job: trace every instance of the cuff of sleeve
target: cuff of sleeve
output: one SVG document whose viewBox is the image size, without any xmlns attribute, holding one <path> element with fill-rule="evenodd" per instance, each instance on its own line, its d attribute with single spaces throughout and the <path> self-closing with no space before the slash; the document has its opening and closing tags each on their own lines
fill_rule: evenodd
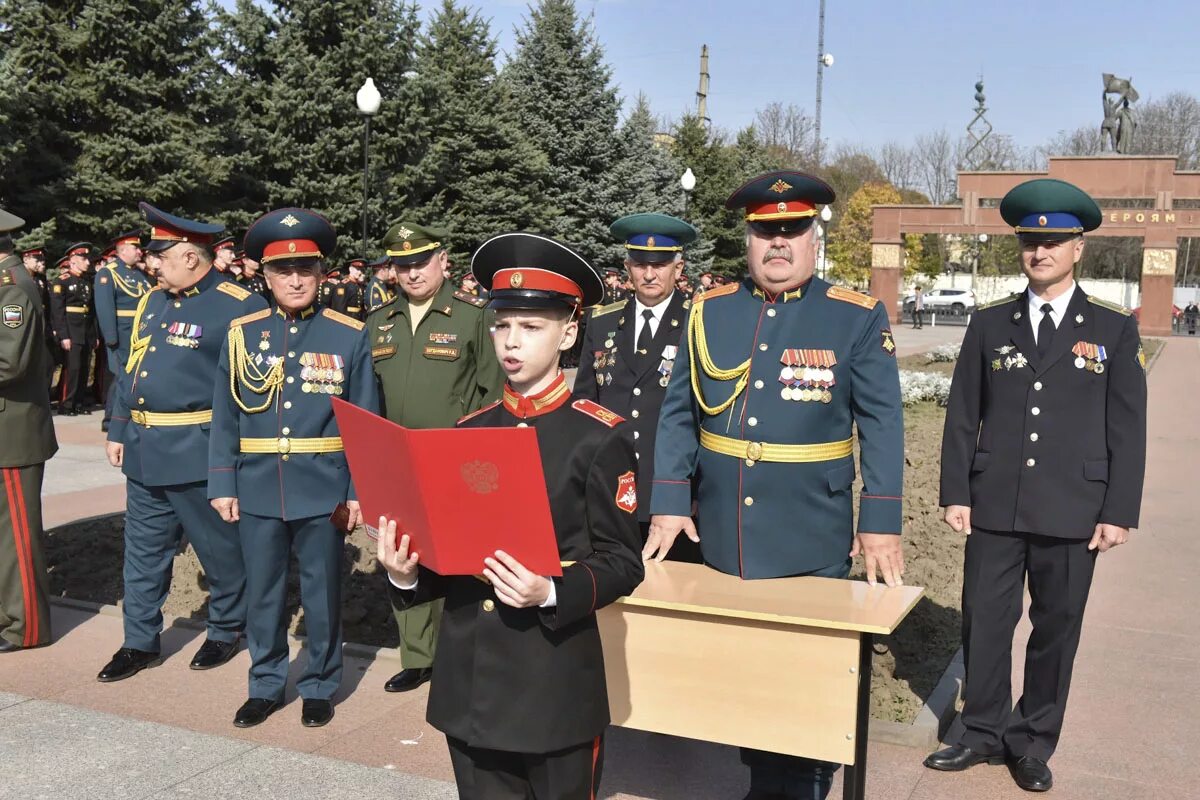
<svg viewBox="0 0 1200 800">
<path fill-rule="evenodd" d="M 691 512 L 691 481 L 654 480 L 652 484 L 651 497 L 651 515 L 662 515 L 689 516 Z"/>
<path fill-rule="evenodd" d="M 875 496 L 863 494 L 860 499 L 858 527 L 858 532 L 877 533 L 901 533 L 902 527 L 902 497 L 893 497 Z"/>
<path fill-rule="evenodd" d="M 128 419 L 113 417 L 110 421 L 110 426 L 107 435 L 107 441 L 114 443 L 124 443 L 124 434 Z"/>
<path fill-rule="evenodd" d="M 539 605 L 539 608 L 548 609 L 557 607 L 557 593 L 555 584 L 553 580 L 550 580 L 550 587 L 548 595 L 545 601 Z"/>
<path fill-rule="evenodd" d="M 208 476 L 208 495 L 209 499 L 232 497 L 237 497 L 236 480 L 236 471 L 231 468 L 210 468 Z"/>
<path fill-rule="evenodd" d="M 403 585 L 399 583 L 388 572 L 388 579 L 392 586 L 402 591 L 415 591 L 419 582 L 419 577 L 415 577 L 411 582 L 411 584 Z"/>
</svg>

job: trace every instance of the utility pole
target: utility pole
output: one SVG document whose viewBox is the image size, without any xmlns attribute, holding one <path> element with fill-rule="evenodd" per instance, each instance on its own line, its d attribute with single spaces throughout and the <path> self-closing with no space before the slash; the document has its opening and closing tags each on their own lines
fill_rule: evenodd
<svg viewBox="0 0 1200 800">
<path fill-rule="evenodd" d="M 823 74 L 825 67 L 833 65 L 833 57 L 825 52 L 824 37 L 826 0 L 819 0 L 818 40 L 817 47 L 818 51 L 815 104 L 815 160 L 818 166 L 821 164 L 822 139 L 821 134 L 822 104 Z"/>
<path fill-rule="evenodd" d="M 697 98 L 697 109 L 698 115 L 702 122 L 707 126 L 711 126 L 711 120 L 707 114 L 707 99 L 709 87 L 708 50 L 707 45 L 703 43 L 700 58 L 700 73 L 698 90 L 696 94 Z"/>
</svg>

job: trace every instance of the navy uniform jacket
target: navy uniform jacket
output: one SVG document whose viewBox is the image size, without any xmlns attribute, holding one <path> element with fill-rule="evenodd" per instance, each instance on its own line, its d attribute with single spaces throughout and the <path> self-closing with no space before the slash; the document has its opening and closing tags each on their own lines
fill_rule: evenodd
<svg viewBox="0 0 1200 800">
<path fill-rule="evenodd" d="M 1127 310 L 1090 298 L 1077 286 L 1044 360 L 1038 358 L 1025 292 L 976 311 L 968 326 L 954 374 L 943 437 L 940 504 L 971 506 L 971 524 L 985 530 L 1030 533 L 1070 539 L 1090 539 L 1098 522 L 1130 528 L 1138 526 L 1145 464 L 1147 391 L 1137 322 Z"/>
<path fill-rule="evenodd" d="M 280 310 L 262 310 L 233 321 L 230 334 L 222 350 L 213 405 L 214 414 L 208 461 L 208 498 L 238 497 L 240 510 L 261 517 L 291 520 L 330 515 L 338 504 L 354 497 L 344 452 L 304 453 L 241 453 L 241 438 L 287 440 L 339 437 L 330 397 L 336 397 L 378 414 L 378 396 L 364 324 L 333 310 L 309 308 L 293 319 Z M 262 374 L 275 362 L 283 361 L 282 384 L 263 409 L 250 414 L 239 405 L 232 392 L 250 409 L 263 405 L 268 396 L 247 390 L 236 378 L 231 382 L 231 353 L 229 343 L 234 328 L 240 330 L 245 344 L 244 354 Z"/>
<path fill-rule="evenodd" d="M 74 346 L 79 347 L 95 336 L 95 325 L 92 284 L 86 276 L 75 277 L 65 269 L 51 284 L 50 307 L 50 321 L 58 340 L 71 339 Z"/>
<path fill-rule="evenodd" d="M 603 656 L 595 611 L 634 591 L 644 577 L 636 510 L 635 455 L 620 417 L 589 401 L 573 398 L 561 379 L 542 396 L 547 405 L 533 412 L 528 399 L 506 392 L 503 399 L 462 420 L 459 427 L 533 427 L 536 431 L 560 559 L 574 563 L 563 568 L 563 577 L 554 579 L 557 607 L 516 609 L 497 601 L 492 587 L 470 576 L 442 577 L 422 568 L 416 590 L 405 592 L 389 584 L 394 599 L 401 607 L 446 597 L 426 718 L 434 727 L 475 747 L 526 753 L 547 753 L 592 740 L 603 732 L 610 719 Z"/>
<path fill-rule="evenodd" d="M 210 422 L 175 426 L 148 426 L 132 423 L 130 411 L 168 413 L 191 412 L 211 412 L 218 362 L 228 326 L 233 319 L 266 307 L 266 301 L 213 268 L 194 286 L 177 294 L 157 288 L 144 295 L 135 315 L 129 364 L 117 370 L 118 383 L 108 440 L 125 444 L 123 474 L 147 486 L 174 485 L 206 481 Z"/>
<path fill-rule="evenodd" d="M 627 419 L 626 427 L 634 438 L 635 453 L 639 463 L 638 480 L 639 494 L 644 498 L 650 497 L 658 416 L 686 322 L 690 302 L 678 291 L 667 300 L 667 305 L 646 355 L 639 358 L 635 353 L 637 320 L 636 299 L 597 308 L 590 316 L 585 330 L 574 391 L 576 395 L 596 401 Z M 639 519 L 649 521 L 649 502 L 639 507 Z"/>
<path fill-rule="evenodd" d="M 122 367 L 128 356 L 129 339 L 135 312 L 141 297 L 151 290 L 151 281 L 144 273 L 127 265 L 119 258 L 98 269 L 94 282 L 94 302 L 98 326 L 106 346 L 115 352 L 115 358 L 110 357 L 110 367 L 114 373 Z"/>
<path fill-rule="evenodd" d="M 272 299 L 264 277 L 261 273 L 256 273 L 252 276 L 246 276 L 244 273 L 236 278 L 237 282 L 249 290 L 263 296 L 269 303 Z"/>
<path fill-rule="evenodd" d="M 681 346 L 659 419 L 651 514 L 689 515 L 693 497 L 699 502 L 697 521 L 704 561 L 721 571 L 747 578 L 769 578 L 809 572 L 845 561 L 852 546 L 854 528 L 851 489 L 856 472 L 848 441 L 856 425 L 863 478 L 858 524 L 859 532 L 900 534 L 904 448 L 902 412 L 894 345 L 885 309 L 875 299 L 814 279 L 800 289 L 772 298 L 748 281 L 713 289 L 693 300 L 685 348 Z M 701 432 L 766 445 L 829 445 L 828 454 L 809 462 L 784 463 L 735 457 L 700 446 Z M 714 368 L 734 371 L 745 362 L 745 387 L 725 411 L 711 416 L 703 412 L 692 389 L 695 376 L 707 404 L 714 408 L 732 397 L 740 380 L 715 380 L 693 363 L 692 348 L 704 341 Z M 785 369 L 810 370 L 812 384 L 783 383 Z M 783 389 L 791 396 L 808 396 L 808 401 L 784 399 Z M 692 324 L 702 321 L 703 335 Z"/>
<path fill-rule="evenodd" d="M 331 280 L 322 285 L 322 303 L 332 309 L 357 319 L 361 319 L 365 316 L 363 298 L 363 287 L 359 284 L 349 280 Z"/>
<path fill-rule="evenodd" d="M 372 277 L 367 284 L 365 307 L 366 312 L 371 312 L 385 305 L 396 297 L 395 295 L 387 285 L 376 277 Z"/>
</svg>

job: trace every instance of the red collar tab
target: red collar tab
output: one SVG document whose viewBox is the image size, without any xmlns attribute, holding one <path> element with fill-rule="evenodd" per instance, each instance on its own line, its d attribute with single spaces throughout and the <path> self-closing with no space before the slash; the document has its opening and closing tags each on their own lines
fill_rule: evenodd
<svg viewBox="0 0 1200 800">
<path fill-rule="evenodd" d="M 746 221 L 773 221 L 797 219 L 816 216 L 818 212 L 815 205 L 809 202 L 801 200 L 793 200 L 789 201 L 774 201 L 748 206 L 745 217 Z"/>
<path fill-rule="evenodd" d="M 539 416 L 550 413 L 563 405 L 570 397 L 570 390 L 566 383 L 564 376 L 560 373 L 548 387 L 536 395 L 527 397 L 515 392 L 507 382 L 504 387 L 503 396 L 504 407 L 515 416 L 522 419 Z"/>
</svg>

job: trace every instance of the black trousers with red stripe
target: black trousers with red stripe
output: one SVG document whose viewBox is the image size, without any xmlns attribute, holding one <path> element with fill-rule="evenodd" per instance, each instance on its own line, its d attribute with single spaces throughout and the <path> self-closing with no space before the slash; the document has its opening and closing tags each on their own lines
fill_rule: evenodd
<svg viewBox="0 0 1200 800">
<path fill-rule="evenodd" d="M 451 759 L 460 800 L 593 800 L 597 797 L 603 764 L 603 736 L 589 742 L 550 753 L 536 754 L 510 752 L 473 747 L 460 740 L 447 737 Z M 538 724 L 534 717 L 529 724 Z"/>
<path fill-rule="evenodd" d="M 48 644 L 51 640 L 47 574 L 42 545 L 41 489 L 44 471 L 44 463 L 23 467 L 1 468 L 4 487 L 0 495 L 0 636 L 10 643 L 22 647 L 30 647 Z"/>
</svg>

